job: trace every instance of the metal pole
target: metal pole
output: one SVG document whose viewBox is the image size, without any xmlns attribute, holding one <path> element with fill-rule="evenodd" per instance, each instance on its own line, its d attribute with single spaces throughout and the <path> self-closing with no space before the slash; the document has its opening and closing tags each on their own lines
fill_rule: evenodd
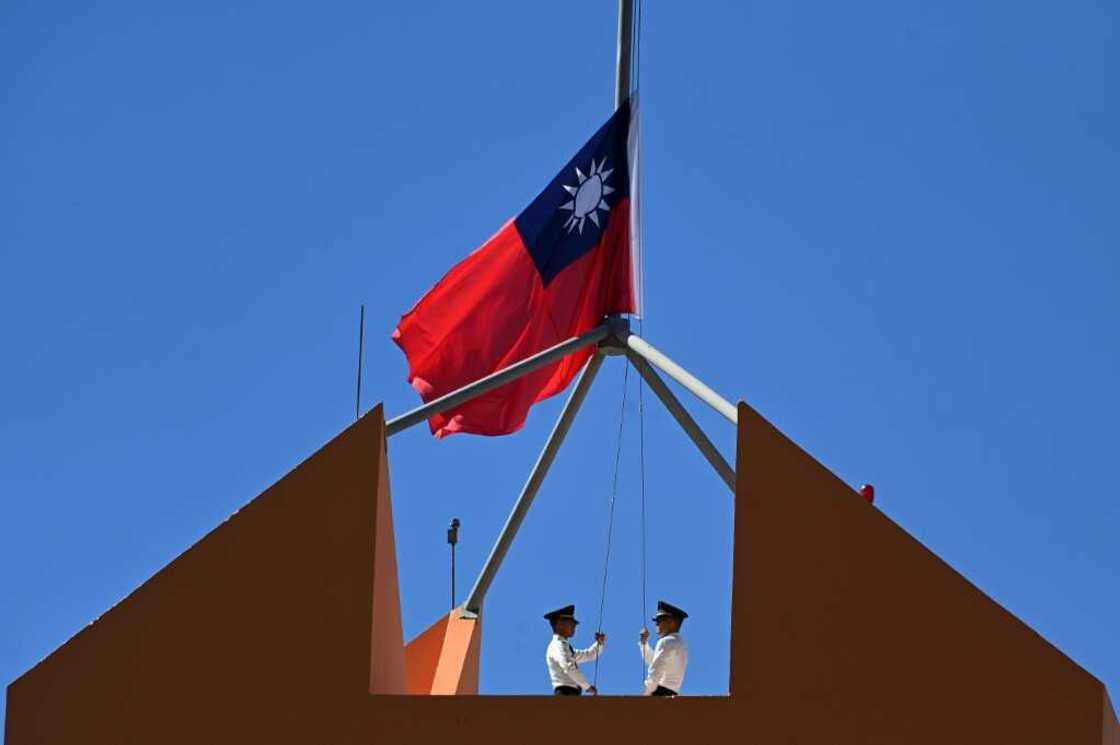
<svg viewBox="0 0 1120 745">
<path fill-rule="evenodd" d="M 633 32 L 634 0 L 619 0 L 619 10 L 615 107 L 617 110 L 630 94 Z"/>
<path fill-rule="evenodd" d="M 364 340 L 364 305 L 362 303 L 360 313 L 359 348 L 358 357 L 357 386 L 355 415 L 355 420 L 360 418 L 361 389 Z"/>
<path fill-rule="evenodd" d="M 594 329 L 580 336 L 569 339 L 484 377 L 391 420 L 386 425 L 387 436 L 392 436 L 407 428 L 525 375 L 586 346 L 597 343 L 610 334 L 608 325 L 602 324 Z"/>
<path fill-rule="evenodd" d="M 626 340 L 627 346 L 649 362 L 656 366 L 726 418 L 732 423 L 737 425 L 737 408 L 671 359 L 635 334 L 630 334 Z"/>
<path fill-rule="evenodd" d="M 603 361 L 603 356 L 596 351 L 585 366 L 534 466 L 463 607 L 469 612 L 479 613 L 486 593 L 539 489 Z"/>
<path fill-rule="evenodd" d="M 722 455 L 660 377 L 643 357 L 631 352 L 627 356 L 642 377 L 669 411 L 731 491 L 735 492 L 735 472 Z"/>
<path fill-rule="evenodd" d="M 451 608 L 455 608 L 456 588 L 456 577 L 455 554 L 456 545 L 458 541 L 458 529 L 460 526 L 460 522 L 458 518 L 453 518 L 450 523 L 447 533 L 447 541 L 450 546 L 450 572 Z"/>
</svg>

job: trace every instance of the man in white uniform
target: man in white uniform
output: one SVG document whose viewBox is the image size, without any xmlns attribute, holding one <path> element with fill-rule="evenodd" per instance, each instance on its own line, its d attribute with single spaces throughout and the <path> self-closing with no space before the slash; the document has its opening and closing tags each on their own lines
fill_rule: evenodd
<svg viewBox="0 0 1120 745">
<path fill-rule="evenodd" d="M 600 655 L 607 636 L 600 631 L 595 634 L 596 643 L 587 649 L 577 650 L 568 641 L 575 633 L 578 622 L 574 616 L 575 608 L 573 604 L 543 615 L 551 624 L 553 635 L 546 652 L 546 662 L 555 695 L 579 696 L 585 691 L 592 695 L 597 694 L 597 689 L 590 684 L 579 668 L 578 663 L 594 660 Z"/>
<path fill-rule="evenodd" d="M 663 601 L 659 601 L 657 611 L 653 620 L 657 627 L 659 638 L 655 648 L 651 649 L 647 642 L 649 637 L 649 630 L 643 627 L 639 636 L 641 654 L 648 669 L 643 694 L 653 696 L 677 696 L 681 690 L 688 660 L 688 646 L 680 631 L 681 624 L 688 614 L 679 608 Z"/>
</svg>

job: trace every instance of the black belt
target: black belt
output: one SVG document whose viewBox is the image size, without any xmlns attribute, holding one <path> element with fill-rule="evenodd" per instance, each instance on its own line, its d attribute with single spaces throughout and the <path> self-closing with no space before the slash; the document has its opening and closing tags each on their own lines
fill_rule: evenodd
<svg viewBox="0 0 1120 745">
<path fill-rule="evenodd" d="M 554 688 L 554 695 L 559 696 L 579 696 L 583 694 L 581 688 L 572 686 L 558 686 Z"/>
<path fill-rule="evenodd" d="M 660 685 L 650 694 L 653 696 L 676 696 L 679 694 L 677 692 Z"/>
</svg>

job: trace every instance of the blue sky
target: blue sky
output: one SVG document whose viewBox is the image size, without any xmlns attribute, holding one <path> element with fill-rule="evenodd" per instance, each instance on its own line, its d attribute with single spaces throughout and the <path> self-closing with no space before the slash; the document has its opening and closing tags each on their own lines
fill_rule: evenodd
<svg viewBox="0 0 1120 745">
<path fill-rule="evenodd" d="M 12 2 L 0 9 L 0 521 L 0 682 L 12 681 L 348 424 L 353 416 L 358 304 L 366 303 L 366 407 L 382 400 L 391 415 L 415 406 L 402 355 L 388 339 L 397 317 L 451 266 L 522 208 L 612 110 L 615 21 L 614 3 L 258 3 Z M 1120 695 L 1117 422 L 1120 418 L 1120 213 L 1115 209 L 1120 158 L 1120 59 L 1116 3 L 852 2 L 650 3 L 644 14 L 641 66 L 647 337 L 731 399 L 745 398 L 848 483 L 874 482 L 885 513 Z M 545 692 L 543 611 L 574 601 L 588 630 L 596 623 L 623 366 L 609 360 L 488 598 L 482 678 L 484 692 Z M 461 518 L 460 587 L 470 585 L 560 407 L 562 396 L 536 407 L 521 433 L 502 439 L 459 436 L 439 443 L 417 428 L 390 442 L 406 635 L 418 633 L 447 609 L 446 521 Z M 648 594 L 688 608 L 692 656 L 687 691 L 727 691 L 730 496 L 662 410 L 647 399 Z M 611 638 L 599 677 L 604 692 L 636 692 L 642 669 L 631 642 L 642 620 L 638 516 L 637 411 L 631 391 L 604 625 Z M 731 426 L 686 401 L 726 454 L 733 455 Z"/>
</svg>

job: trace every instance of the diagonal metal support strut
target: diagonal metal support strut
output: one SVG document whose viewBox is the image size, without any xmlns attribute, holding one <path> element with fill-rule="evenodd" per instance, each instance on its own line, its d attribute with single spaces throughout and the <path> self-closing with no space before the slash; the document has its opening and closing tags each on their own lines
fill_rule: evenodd
<svg viewBox="0 0 1120 745">
<path fill-rule="evenodd" d="M 503 560 L 549 469 L 603 361 L 603 355 L 596 352 L 587 363 L 582 372 L 535 464 L 470 593 L 462 608 L 471 613 L 479 613 L 487 591 Z"/>
<path fill-rule="evenodd" d="M 660 369 L 726 418 L 733 424 L 738 424 L 738 413 L 736 407 L 667 356 L 635 334 L 629 334 L 625 339 L 625 345 L 631 350 Z"/>
<path fill-rule="evenodd" d="M 645 381 L 714 469 L 733 494 L 735 490 L 735 472 L 711 441 L 660 377 L 645 359 L 633 352 L 628 352 L 627 357 Z"/>
<path fill-rule="evenodd" d="M 567 340 L 506 367 L 423 405 L 391 420 L 386 425 L 387 436 L 392 436 L 407 428 L 448 410 L 553 362 L 586 346 L 600 342 L 611 333 L 611 327 L 605 323 L 584 334 Z"/>
</svg>

